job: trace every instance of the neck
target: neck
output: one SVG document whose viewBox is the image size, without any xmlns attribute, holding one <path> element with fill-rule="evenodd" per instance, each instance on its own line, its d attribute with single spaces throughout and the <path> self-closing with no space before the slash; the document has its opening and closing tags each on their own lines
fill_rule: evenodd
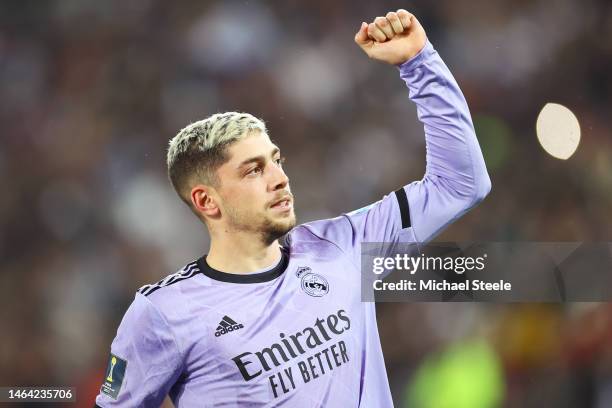
<svg viewBox="0 0 612 408">
<path fill-rule="evenodd" d="M 207 263 L 213 268 L 223 272 L 232 273 L 248 273 L 274 266 L 278 262 L 281 257 L 281 252 L 279 244 L 277 240 L 270 244 L 264 243 L 260 237 L 251 233 L 241 232 L 232 232 L 231 235 L 220 236 L 219 234 L 211 234 L 211 239 L 210 250 L 206 258 Z"/>
</svg>

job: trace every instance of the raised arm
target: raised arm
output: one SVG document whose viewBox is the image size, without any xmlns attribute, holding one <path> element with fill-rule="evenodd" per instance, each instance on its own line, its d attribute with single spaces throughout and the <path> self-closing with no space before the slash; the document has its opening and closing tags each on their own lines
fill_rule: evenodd
<svg viewBox="0 0 612 408">
<path fill-rule="evenodd" d="M 398 66 L 401 78 L 408 84 L 410 99 L 416 103 L 419 120 L 424 124 L 427 166 L 423 179 L 408 184 L 374 204 L 330 220 L 322 220 L 306 224 L 300 230 L 332 242 L 349 254 L 359 263 L 362 242 L 396 242 L 420 243 L 427 242 L 484 198 L 490 190 L 491 184 L 474 130 L 466 101 L 451 73 L 427 39 L 425 32 L 416 18 L 405 10 L 399 10 L 377 18 L 370 25 L 363 22 L 354 40 L 370 58 Z"/>
<path fill-rule="evenodd" d="M 426 144 L 426 169 L 424 178 L 406 187 L 412 223 L 417 240 L 421 242 L 430 240 L 449 224 L 458 218 L 482 200 L 491 189 L 491 184 L 474 129 L 466 101 L 453 76 L 431 44 L 427 42 L 426 46 L 416 57 L 401 65 L 399 73 L 410 89 L 410 98 L 416 103 L 419 120 L 424 124 Z"/>
<path fill-rule="evenodd" d="M 424 29 L 413 15 L 404 10 L 399 10 L 377 18 L 370 24 L 363 23 L 354 40 L 371 58 L 399 66 L 401 77 L 409 87 L 411 100 L 416 103 L 419 120 L 424 124 L 426 144 L 426 170 L 424 178 L 405 187 L 409 212 L 409 222 L 417 242 L 424 242 L 430 240 L 449 224 L 458 218 L 483 199 L 490 192 L 491 184 L 475 133 L 466 101 L 458 85 L 447 67 L 426 37 Z M 402 201 L 402 190 L 398 194 L 398 201 Z"/>
</svg>

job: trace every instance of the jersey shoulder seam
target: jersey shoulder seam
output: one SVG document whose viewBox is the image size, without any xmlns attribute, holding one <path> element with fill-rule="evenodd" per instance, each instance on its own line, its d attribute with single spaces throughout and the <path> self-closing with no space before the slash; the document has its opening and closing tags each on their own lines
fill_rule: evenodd
<svg viewBox="0 0 612 408">
<path fill-rule="evenodd" d="M 178 342 L 176 333 L 170 324 L 166 315 L 160 310 L 158 306 L 157 306 L 145 295 L 140 294 L 143 296 L 144 300 L 158 315 L 162 320 L 164 324 L 167 328 L 171 335 L 179 357 L 181 361 L 184 361 L 185 355 Z M 141 293 L 139 291 L 136 296 Z"/>
<path fill-rule="evenodd" d="M 297 228 L 301 227 L 307 231 L 319 240 L 327 242 L 337 248 L 341 252 L 346 255 L 348 255 L 346 251 L 339 245 L 333 241 L 325 237 L 321 236 L 312 230 L 308 224 L 302 224 Z M 341 216 L 337 218 L 344 218 L 344 216 Z M 350 220 L 349 223 L 350 225 Z"/>
</svg>

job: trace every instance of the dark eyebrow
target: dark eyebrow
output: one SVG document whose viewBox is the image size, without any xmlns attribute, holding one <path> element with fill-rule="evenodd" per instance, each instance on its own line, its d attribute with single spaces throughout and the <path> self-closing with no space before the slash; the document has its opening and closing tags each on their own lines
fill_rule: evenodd
<svg viewBox="0 0 612 408">
<path fill-rule="evenodd" d="M 245 160 L 239 164 L 238 168 L 240 168 L 248 164 L 255 162 L 261 162 L 265 161 L 265 157 L 263 156 L 254 156 L 256 157 L 249 158 Z M 272 157 L 281 151 L 278 147 L 275 147 L 272 151 L 270 155 Z"/>
</svg>

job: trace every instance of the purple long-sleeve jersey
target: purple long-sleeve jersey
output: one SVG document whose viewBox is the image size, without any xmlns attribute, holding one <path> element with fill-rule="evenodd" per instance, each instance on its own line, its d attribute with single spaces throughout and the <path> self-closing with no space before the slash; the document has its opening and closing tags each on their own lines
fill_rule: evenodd
<svg viewBox="0 0 612 408">
<path fill-rule="evenodd" d="M 300 225 L 290 232 L 279 263 L 271 269 L 253 274 L 227 274 L 208 266 L 205 255 L 159 282 L 140 289 L 124 317 L 111 347 L 111 357 L 96 405 L 102 407 L 158 407 L 168 394 L 177 407 L 392 407 L 392 401 L 377 329 L 374 303 L 361 302 L 360 247 L 361 242 L 426 242 L 484 198 L 490 189 L 490 182 L 474 131 L 466 102 L 456 82 L 429 41 L 418 55 L 400 66 L 400 75 L 409 87 L 410 97 L 417 105 L 419 120 L 424 124 L 427 149 L 426 173 L 423 179 L 409 184 L 366 208 L 334 218 Z"/>
</svg>

